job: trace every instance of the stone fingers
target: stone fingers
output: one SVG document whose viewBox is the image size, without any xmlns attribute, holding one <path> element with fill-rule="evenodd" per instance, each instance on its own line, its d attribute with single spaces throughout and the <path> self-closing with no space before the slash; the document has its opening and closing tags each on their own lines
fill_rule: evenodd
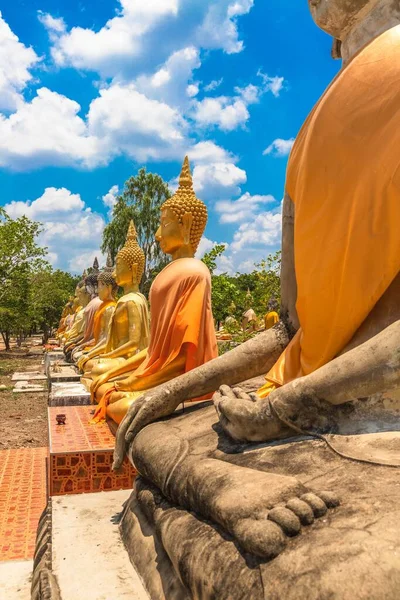
<svg viewBox="0 0 400 600">
<path fill-rule="evenodd" d="M 116 470 L 120 468 L 127 452 L 130 443 L 127 438 L 130 427 L 132 423 L 135 419 L 136 415 L 142 403 L 137 401 L 131 405 L 127 413 L 122 421 L 119 426 L 117 432 L 115 449 L 114 450 L 114 455 L 113 470 Z"/>
</svg>

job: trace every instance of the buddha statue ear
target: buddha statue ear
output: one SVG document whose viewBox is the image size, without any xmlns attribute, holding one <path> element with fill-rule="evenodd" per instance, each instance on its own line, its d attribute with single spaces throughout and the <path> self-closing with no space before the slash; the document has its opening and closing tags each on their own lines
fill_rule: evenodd
<svg viewBox="0 0 400 600">
<path fill-rule="evenodd" d="M 132 276 L 132 281 L 136 283 L 140 283 L 137 280 L 137 275 L 138 267 L 137 263 L 133 263 L 131 268 Z"/>
<path fill-rule="evenodd" d="M 193 221 L 193 215 L 186 211 L 182 218 L 182 229 L 185 246 L 190 244 L 190 237 L 191 229 Z"/>
</svg>

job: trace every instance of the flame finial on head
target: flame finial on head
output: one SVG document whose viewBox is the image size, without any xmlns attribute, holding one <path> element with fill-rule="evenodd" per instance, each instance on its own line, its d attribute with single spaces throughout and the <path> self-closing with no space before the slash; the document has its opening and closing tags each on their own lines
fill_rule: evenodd
<svg viewBox="0 0 400 600">
<path fill-rule="evenodd" d="M 135 264 L 137 265 L 138 282 L 141 278 L 144 270 L 145 258 L 143 251 L 138 244 L 137 239 L 137 232 L 133 220 L 131 220 L 129 225 L 125 243 L 122 249 L 118 252 L 117 257 L 123 260 L 131 267 Z"/>
<path fill-rule="evenodd" d="M 99 269 L 99 263 L 97 257 L 95 257 L 93 264 L 93 269 L 94 271 L 98 271 Z"/>
<path fill-rule="evenodd" d="M 183 164 L 179 179 L 179 187 L 182 188 L 193 188 L 193 183 L 188 156 L 186 154 Z"/>
<path fill-rule="evenodd" d="M 133 220 L 131 220 L 129 224 L 126 240 L 125 245 L 129 244 L 127 243 L 133 241 L 137 242 L 137 233 L 135 225 Z"/>
</svg>

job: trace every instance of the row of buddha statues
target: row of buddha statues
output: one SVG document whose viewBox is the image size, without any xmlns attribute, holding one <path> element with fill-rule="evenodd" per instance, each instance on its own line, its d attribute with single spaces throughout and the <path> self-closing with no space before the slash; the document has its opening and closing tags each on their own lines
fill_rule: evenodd
<svg viewBox="0 0 400 600">
<path fill-rule="evenodd" d="M 184 161 L 176 193 L 162 205 L 160 225 L 155 237 L 164 253 L 172 259 L 157 276 L 152 285 L 149 296 L 150 311 L 146 297 L 138 291 L 145 264 L 145 255 L 138 243 L 134 221 L 130 222 L 125 244 L 117 254 L 114 268 L 109 255 L 105 269 L 100 271 L 97 258 L 89 274 L 85 272 L 75 291 L 75 297 L 70 299 L 63 312 L 57 334 L 67 360 L 75 363 L 82 375 L 81 380 L 97 405 L 93 421 L 100 422 L 107 417 L 119 424 L 136 397 L 148 390 L 205 363 L 218 355 L 217 343 L 211 305 L 211 279 L 208 267 L 194 256 L 207 222 L 207 208 L 194 194 L 189 162 L 187 156 Z M 124 294 L 116 300 L 117 288 L 122 288 Z"/>
</svg>

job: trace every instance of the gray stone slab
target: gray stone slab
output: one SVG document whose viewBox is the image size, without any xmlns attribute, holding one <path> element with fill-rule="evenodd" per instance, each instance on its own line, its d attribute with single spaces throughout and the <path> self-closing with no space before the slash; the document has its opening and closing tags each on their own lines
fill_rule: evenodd
<svg viewBox="0 0 400 600">
<path fill-rule="evenodd" d="M 61 366 L 59 372 L 54 372 L 51 367 L 49 371 L 48 370 L 49 376 L 49 380 L 52 385 L 57 382 L 61 383 L 70 382 L 79 382 L 81 375 L 77 372 L 75 368 L 71 366 Z"/>
<path fill-rule="evenodd" d="M 43 381 L 47 379 L 46 375 L 44 373 L 37 371 L 29 371 L 25 372 L 16 372 L 12 375 L 11 380 L 14 381 Z"/>
<path fill-rule="evenodd" d="M 120 536 L 116 514 L 122 511 L 123 505 L 131 493 L 124 490 L 56 497 L 52 498 L 52 567 L 60 588 L 62 600 L 77 600 L 81 598 L 88 600 L 150 600 L 142 582 L 131 563 Z"/>
<path fill-rule="evenodd" d="M 0 587 L 1 593 L 0 598 L 3 598 L 7 600 L 29 600 L 31 596 L 30 592 L 33 561 L 31 559 L 26 561 L 10 561 L 0 562 Z"/>
<path fill-rule="evenodd" d="M 46 390 L 45 386 L 38 383 L 31 383 L 28 381 L 17 381 L 13 389 L 13 393 L 24 393 L 39 392 L 43 392 Z"/>
<path fill-rule="evenodd" d="M 64 383 L 53 383 L 50 391 L 48 404 L 53 407 L 58 406 L 90 405 L 90 394 L 81 383 L 69 382 Z"/>
</svg>

